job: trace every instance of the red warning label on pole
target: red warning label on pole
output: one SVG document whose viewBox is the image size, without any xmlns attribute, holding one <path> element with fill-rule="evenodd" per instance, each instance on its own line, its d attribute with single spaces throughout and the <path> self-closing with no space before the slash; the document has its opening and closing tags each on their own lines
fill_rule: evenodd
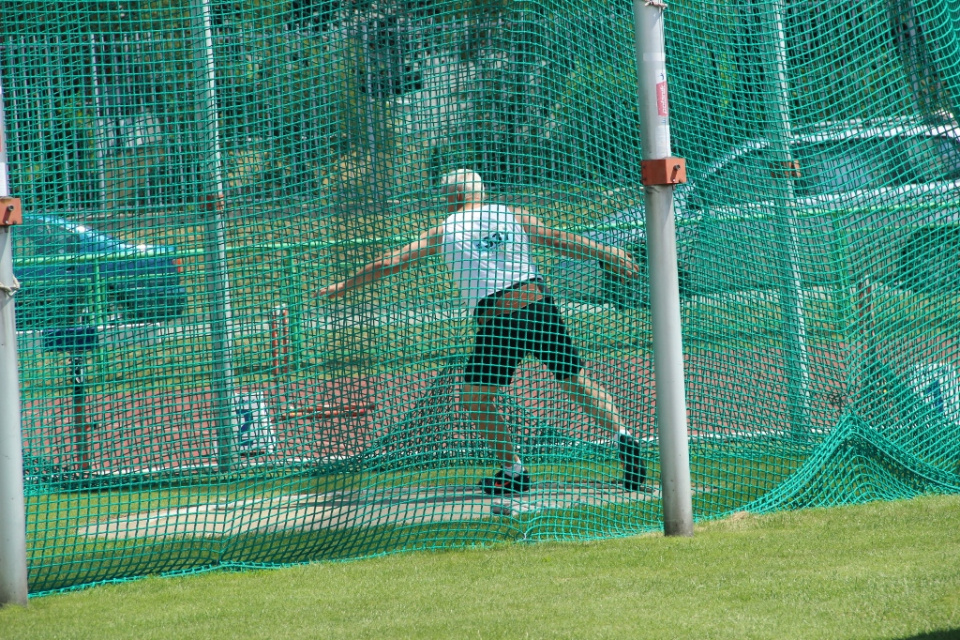
<svg viewBox="0 0 960 640">
<path fill-rule="evenodd" d="M 658 115 L 662 117 L 667 117 L 669 108 L 668 104 L 667 81 L 663 81 L 656 84 L 656 92 Z"/>
</svg>

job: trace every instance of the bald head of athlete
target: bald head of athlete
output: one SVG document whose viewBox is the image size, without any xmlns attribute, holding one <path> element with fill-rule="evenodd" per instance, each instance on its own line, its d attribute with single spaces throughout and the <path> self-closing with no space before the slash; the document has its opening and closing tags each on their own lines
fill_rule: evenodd
<svg viewBox="0 0 960 640">
<path fill-rule="evenodd" d="M 441 192 L 446 198 L 448 211 L 453 212 L 459 209 L 469 202 L 479 204 L 483 199 L 485 190 L 482 179 L 478 173 L 467 169 L 458 169 L 444 175 L 441 179 Z"/>
</svg>

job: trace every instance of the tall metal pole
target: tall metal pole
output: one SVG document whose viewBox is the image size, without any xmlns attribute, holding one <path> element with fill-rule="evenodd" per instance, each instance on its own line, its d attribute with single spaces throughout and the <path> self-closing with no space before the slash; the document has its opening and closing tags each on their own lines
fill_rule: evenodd
<svg viewBox="0 0 960 640">
<path fill-rule="evenodd" d="M 11 603 L 26 605 L 28 593 L 26 549 L 26 536 L 20 403 L 14 305 L 14 297 L 17 287 L 12 268 L 12 243 L 10 223 L 19 217 L 19 203 L 9 198 L 5 128 L 2 84 L 0 84 L 0 605 Z"/>
<path fill-rule="evenodd" d="M 796 213 L 794 179 L 799 175 L 790 144 L 792 139 L 786 41 L 785 29 L 783 24 L 784 6 L 782 0 L 771 3 L 754 5 L 761 14 L 762 36 L 767 44 L 766 53 L 770 67 L 764 66 L 766 76 L 772 84 L 767 100 L 772 101 L 769 136 L 774 159 L 773 173 L 781 188 L 775 207 L 777 214 L 776 229 L 780 270 L 780 299 L 784 317 L 784 342 L 787 358 L 788 410 L 791 429 L 795 436 L 802 437 L 809 433 L 809 362 L 803 293 L 799 262 L 798 218 Z"/>
<path fill-rule="evenodd" d="M 681 160 L 671 158 L 664 36 L 664 4 L 653 0 L 634 0 L 635 37 L 644 173 L 644 194 L 650 286 L 657 417 L 660 454 L 662 502 L 665 536 L 693 536 L 692 496 L 684 382 L 679 285 L 673 201 L 673 185 L 680 181 L 680 172 L 686 173 Z"/>
<path fill-rule="evenodd" d="M 230 300 L 227 261 L 225 223 L 223 215 L 224 203 L 224 187 L 219 135 L 219 122 L 216 98 L 215 69 L 213 50 L 213 34 L 209 0 L 193 0 L 190 4 L 191 26 L 191 40 L 196 68 L 197 106 L 200 129 L 199 144 L 203 186 L 206 201 L 202 203 L 205 217 L 204 270 L 209 312 L 213 367 L 212 376 L 218 451 L 218 466 L 220 471 L 230 471 L 236 463 L 237 449 L 237 425 L 233 363 L 234 331 Z"/>
</svg>

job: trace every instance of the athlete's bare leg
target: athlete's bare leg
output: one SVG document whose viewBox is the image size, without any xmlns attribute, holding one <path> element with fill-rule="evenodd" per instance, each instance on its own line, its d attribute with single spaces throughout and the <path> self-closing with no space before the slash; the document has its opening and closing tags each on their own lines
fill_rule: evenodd
<svg viewBox="0 0 960 640">
<path fill-rule="evenodd" d="M 617 446 L 618 454 L 624 468 L 624 487 L 630 491 L 638 491 L 643 489 L 647 473 L 639 441 L 625 428 L 618 410 L 611 396 L 602 385 L 592 379 L 582 372 L 560 383 L 561 387 L 584 411 L 602 427 L 612 434 Z"/>
<path fill-rule="evenodd" d="M 506 465 L 520 462 L 507 424 L 500 415 L 496 405 L 496 398 L 500 388 L 493 385 L 486 385 L 464 384 L 461 396 L 461 401 L 465 410 L 496 453 L 498 459 L 502 464 Z"/>
<path fill-rule="evenodd" d="M 589 416 L 600 426 L 615 436 L 620 433 L 626 431 L 619 412 L 611 396 L 601 384 L 595 381 L 581 371 L 580 373 L 560 382 L 561 387 L 582 409 Z"/>
</svg>

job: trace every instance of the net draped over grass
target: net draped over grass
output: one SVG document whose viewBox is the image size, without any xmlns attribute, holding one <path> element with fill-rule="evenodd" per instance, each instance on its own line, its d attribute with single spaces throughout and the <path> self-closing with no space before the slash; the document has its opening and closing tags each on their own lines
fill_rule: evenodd
<svg viewBox="0 0 960 640">
<path fill-rule="evenodd" d="M 136 7 L 30 0 L 0 10 L 8 31 L 0 46 L 11 191 L 24 201 L 25 223 L 14 230 L 17 314 L 32 593 L 145 575 L 270 565 L 517 540 L 590 539 L 634 534 L 660 527 L 657 439 L 631 6 L 590 2 L 357 2 L 165 0 Z M 960 71 L 956 7 L 946 2 L 896 3 L 868 0 L 832 7 L 799 2 L 678 2 L 664 11 L 673 151 L 687 161 L 689 182 L 674 190 L 695 516 L 703 520 L 736 511 L 764 512 L 960 491 L 960 359 L 957 345 L 960 251 Z M 536 360 L 526 359 L 498 402 L 535 484 L 529 496 L 489 498 L 476 487 L 498 463 L 460 403 L 463 374 L 476 326 L 439 258 L 330 302 L 314 292 L 445 219 L 439 177 L 459 167 L 479 172 L 491 201 L 533 213 L 548 225 L 626 249 L 643 268 L 637 279 L 623 282 L 599 261 L 534 250 L 534 257 L 591 377 L 606 387 L 641 444 L 650 479 L 642 491 L 627 491 L 612 435 L 583 413 Z"/>
<path fill-rule="evenodd" d="M 0 624 L 9 635 L 24 640 L 51 638 L 118 638 L 219 637 L 288 639 L 308 637 L 339 638 L 569 638 L 573 639 L 695 637 L 728 638 L 918 638 L 940 640 L 955 639 L 960 623 L 960 568 L 954 560 L 960 548 L 960 533 L 955 526 L 960 496 L 932 496 L 906 500 L 753 516 L 742 511 L 722 520 L 697 524 L 694 538 L 665 538 L 657 534 L 614 540 L 514 545 L 397 555 L 339 563 L 331 562 L 266 571 L 224 572 L 131 582 L 31 600 L 30 608 L 8 607 L 0 610 Z"/>
</svg>

